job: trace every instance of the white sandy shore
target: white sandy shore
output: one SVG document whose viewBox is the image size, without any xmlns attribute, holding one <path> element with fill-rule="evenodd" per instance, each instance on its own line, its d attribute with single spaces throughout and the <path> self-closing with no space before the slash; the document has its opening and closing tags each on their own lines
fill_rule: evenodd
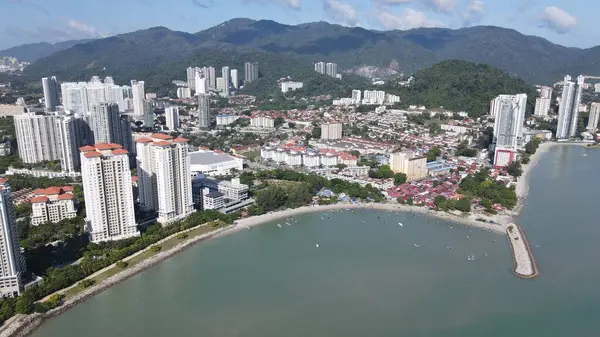
<svg viewBox="0 0 600 337">
<path fill-rule="evenodd" d="M 321 212 L 337 210 L 370 209 L 397 212 L 411 212 L 436 217 L 445 220 L 459 223 L 465 225 L 491 230 L 497 233 L 504 234 L 506 229 L 505 224 L 495 224 L 479 221 L 470 216 L 466 217 L 454 215 L 445 212 L 433 211 L 423 207 L 402 205 L 398 204 L 370 203 L 362 203 L 360 204 L 340 204 L 324 205 L 306 206 L 294 209 L 289 209 L 251 217 L 239 220 L 236 225 L 229 230 L 219 234 L 219 236 L 225 235 L 249 228 L 268 222 L 292 217 L 303 214 L 314 212 Z"/>
</svg>

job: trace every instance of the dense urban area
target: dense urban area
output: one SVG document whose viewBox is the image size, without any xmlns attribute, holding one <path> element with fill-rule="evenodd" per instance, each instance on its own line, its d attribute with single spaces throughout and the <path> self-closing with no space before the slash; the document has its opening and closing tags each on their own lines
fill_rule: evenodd
<svg viewBox="0 0 600 337">
<path fill-rule="evenodd" d="M 110 276 L 185 239 L 234 224 L 238 219 L 306 205 L 373 203 L 404 204 L 496 221 L 495 216 L 510 214 L 519 202 L 514 186 L 540 145 L 552 141 L 596 144 L 600 109 L 600 84 L 594 76 L 567 76 L 550 86 L 532 86 L 491 66 L 452 60 L 442 62 L 408 76 L 400 75 L 366 79 L 344 71 L 329 59 L 289 74 L 274 60 L 255 57 L 220 67 L 215 63 L 185 64 L 185 77 L 165 80 L 139 78 L 117 81 L 123 74 L 98 75 L 87 79 L 50 76 L 30 80 L 21 75 L 30 65 L 13 57 L 0 58 L 0 71 L 9 75 L 0 85 L 0 224 L 3 243 L 0 247 L 0 321 L 5 321 L 17 314 L 44 312 L 61 305 L 65 299 L 103 280 L 89 277 L 111 265 Z M 136 259 L 122 260 L 137 253 Z"/>
</svg>

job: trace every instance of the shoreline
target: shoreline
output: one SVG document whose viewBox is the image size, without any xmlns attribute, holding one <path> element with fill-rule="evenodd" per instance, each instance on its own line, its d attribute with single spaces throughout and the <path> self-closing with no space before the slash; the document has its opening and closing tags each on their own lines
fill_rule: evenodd
<svg viewBox="0 0 600 337">
<path fill-rule="evenodd" d="M 517 204 L 514 209 L 503 215 L 489 216 L 478 214 L 470 214 L 466 216 L 455 215 L 447 212 L 431 210 L 425 207 L 400 204 L 383 203 L 340 204 L 305 206 L 293 209 L 288 209 L 242 219 L 233 225 L 210 232 L 184 241 L 168 250 L 159 253 L 145 260 L 110 277 L 102 282 L 87 289 L 67 301 L 61 306 L 42 314 L 22 315 L 14 318 L 4 326 L 0 327 L 0 337 L 25 337 L 32 333 L 46 320 L 59 315 L 101 292 L 146 270 L 190 247 L 202 241 L 227 235 L 251 228 L 273 221 L 313 212 L 353 209 L 367 209 L 396 212 L 417 213 L 448 221 L 454 221 L 463 225 L 487 229 L 496 233 L 507 235 L 513 254 L 513 273 L 519 277 L 530 278 L 538 275 L 537 267 L 528 243 L 521 228 L 517 226 L 531 261 L 534 272 L 533 276 L 522 276 L 516 273 L 517 261 L 514 247 L 507 229 L 520 212 L 529 190 L 529 174 L 538 163 L 543 153 L 556 146 L 567 145 L 586 145 L 582 144 L 547 142 L 541 144 L 531 159 L 530 163 L 523 166 L 523 173 L 516 183 Z M 79 282 L 71 286 L 60 290 L 62 292 L 78 285 Z M 477 219 L 483 219 L 489 221 L 495 221 L 495 223 L 484 222 Z M 144 251 L 142 250 L 130 258 Z M 177 235 L 182 232 L 172 234 Z"/>
<path fill-rule="evenodd" d="M 439 219 L 456 222 L 468 226 L 476 227 L 490 230 L 501 234 L 505 233 L 506 224 L 494 224 L 477 220 L 472 218 L 472 214 L 465 217 L 451 214 L 446 212 L 431 210 L 427 208 L 418 206 L 411 206 L 399 204 L 385 203 L 372 203 L 350 204 L 339 203 L 337 204 L 326 205 L 304 206 L 293 209 L 289 209 L 246 218 L 238 220 L 235 226 L 224 232 L 217 235 L 216 237 L 228 235 L 243 230 L 264 224 L 275 220 L 284 219 L 299 215 L 310 213 L 337 210 L 341 210 L 368 209 L 394 212 L 417 213 L 428 216 L 435 217 Z"/>
</svg>

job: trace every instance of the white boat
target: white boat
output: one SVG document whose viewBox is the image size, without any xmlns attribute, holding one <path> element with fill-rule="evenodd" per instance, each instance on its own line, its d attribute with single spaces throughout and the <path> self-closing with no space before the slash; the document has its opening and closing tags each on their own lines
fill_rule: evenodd
<svg viewBox="0 0 600 337">
<path fill-rule="evenodd" d="M 319 248 L 319 244 L 316 244 L 315 247 L 318 248 Z"/>
<path fill-rule="evenodd" d="M 587 156 L 588 155 L 584 153 L 583 156 Z"/>
<path fill-rule="evenodd" d="M 415 242 L 414 247 L 418 248 L 422 245 L 419 244 L 416 244 Z"/>
<path fill-rule="evenodd" d="M 403 224 L 400 222 L 397 224 L 402 227 L 403 227 Z"/>
<path fill-rule="evenodd" d="M 282 227 L 281 224 L 277 224 L 277 227 L 281 228 Z"/>
</svg>

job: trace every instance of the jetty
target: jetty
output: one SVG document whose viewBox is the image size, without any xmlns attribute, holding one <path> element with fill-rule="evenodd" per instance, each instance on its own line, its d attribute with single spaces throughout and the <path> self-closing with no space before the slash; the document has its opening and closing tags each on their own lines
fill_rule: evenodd
<svg viewBox="0 0 600 337">
<path fill-rule="evenodd" d="M 539 273 L 535 261 L 528 242 L 525 236 L 523 229 L 511 222 L 506 228 L 506 232 L 513 256 L 513 273 L 517 276 L 523 278 L 535 278 Z"/>
</svg>

